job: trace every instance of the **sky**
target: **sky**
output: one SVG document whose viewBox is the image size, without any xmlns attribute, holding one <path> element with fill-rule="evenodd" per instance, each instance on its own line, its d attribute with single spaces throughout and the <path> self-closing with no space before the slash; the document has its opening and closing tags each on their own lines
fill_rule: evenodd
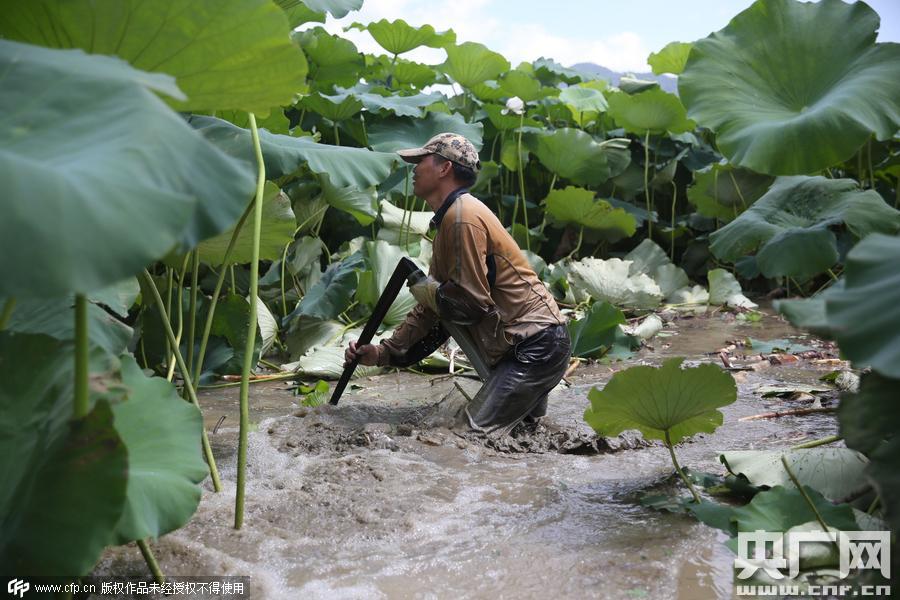
<svg viewBox="0 0 900 600">
<path fill-rule="evenodd" d="M 568 66 L 581 62 L 592 62 L 617 71 L 645 72 L 650 70 L 646 62 L 647 56 L 673 41 L 694 41 L 724 27 L 733 16 L 752 4 L 751 0 L 535 0 L 365 0 L 362 9 L 339 20 L 328 19 L 326 29 L 352 40 L 362 52 L 385 53 L 367 33 L 354 30 L 341 32 L 342 28 L 356 21 L 366 23 L 384 18 L 389 20 L 402 19 L 413 25 L 430 24 L 440 31 L 451 28 L 457 33 L 457 42 L 476 41 L 505 56 L 514 65 L 544 56 Z M 878 41 L 900 41 L 900 0 L 868 0 L 868 4 L 880 14 L 881 22 Z M 446 55 L 440 50 L 422 48 L 403 54 L 403 58 L 431 64 L 442 63 Z"/>
</svg>

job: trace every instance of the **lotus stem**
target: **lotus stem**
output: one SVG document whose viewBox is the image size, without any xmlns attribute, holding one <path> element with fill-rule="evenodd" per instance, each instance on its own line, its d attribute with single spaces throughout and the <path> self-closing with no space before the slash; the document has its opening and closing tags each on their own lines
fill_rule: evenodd
<svg viewBox="0 0 900 600">
<path fill-rule="evenodd" d="M 136 540 L 137 544 L 145 561 L 149 568 L 157 584 L 162 585 L 165 581 L 165 577 L 160 568 L 151 549 L 146 540 Z"/>
<path fill-rule="evenodd" d="M 670 456 L 677 473 L 688 487 L 693 497 L 695 503 L 699 504 L 701 502 L 701 498 L 693 485 L 684 473 L 678 462 L 670 438 L 669 430 L 665 430 L 665 444 L 670 454 Z"/>
<path fill-rule="evenodd" d="M 193 371 L 193 380 L 194 388 L 197 388 L 205 359 L 205 355 L 218 300 L 224 283 L 226 270 L 225 266 L 229 264 L 232 255 L 238 238 L 252 207 L 254 203 L 249 203 L 247 207 L 235 226 L 224 256 L 205 322 L 196 364 Z M 233 283 L 233 270 L 229 269 L 232 275 L 232 292 L 234 292 Z"/>
<path fill-rule="evenodd" d="M 652 234 L 651 201 L 649 187 L 649 164 L 650 160 L 649 153 L 649 144 L 650 130 L 648 129 L 645 134 L 644 147 L 645 160 L 644 171 L 644 185 L 646 209 L 648 214 L 647 221 L 647 239 L 651 239 Z"/>
<path fill-rule="evenodd" d="M 160 313 L 166 335 L 170 343 L 175 350 L 175 358 L 183 378 L 183 384 L 187 389 L 190 402 L 200 408 L 199 402 L 191 379 L 191 375 L 181 353 L 158 290 L 149 272 L 145 269 L 142 274 L 146 284 L 151 291 Z M 221 491 L 221 485 L 215 461 L 211 449 L 205 427 L 201 431 L 201 439 L 204 453 L 209 469 L 215 492 Z"/>
<path fill-rule="evenodd" d="M 287 310 L 285 284 L 287 253 L 293 241 L 286 244 L 283 251 L 280 268 L 280 286 L 283 317 L 286 318 L 288 313 Z"/>
<path fill-rule="evenodd" d="M 247 442 L 249 426 L 249 381 L 252 368 L 257 328 L 258 278 L 259 249 L 262 220 L 262 208 L 265 180 L 265 167 L 254 112 L 249 114 L 253 142 L 258 168 L 257 188 L 254 209 L 253 236 L 250 269 L 250 310 L 247 339 L 245 347 L 240 394 L 240 420 L 234 529 L 241 529 L 243 521 L 244 503 L 246 482 Z M 337 127 L 335 123 L 335 132 L 337 135 Z"/>
<path fill-rule="evenodd" d="M 178 330 L 175 339 L 175 349 L 170 348 L 170 353 L 167 358 L 168 371 L 167 376 L 167 380 L 171 382 L 173 380 L 176 363 L 174 357 L 176 350 L 180 352 L 180 347 L 183 331 L 183 313 L 182 292 L 184 279 L 186 275 L 188 255 L 186 253 L 178 279 L 177 290 L 178 322 Z M 171 312 L 167 313 L 171 316 Z"/>
<path fill-rule="evenodd" d="M 16 301 L 15 297 L 11 297 L 6 299 L 3 308 L 1 313 L 0 311 L 0 331 L 4 330 L 12 314 L 15 307 Z"/>
<path fill-rule="evenodd" d="M 521 196 L 525 229 L 526 250 L 530 251 L 530 232 L 528 222 L 527 208 L 525 190 L 524 173 L 525 165 L 522 159 L 522 133 L 521 129 L 524 125 L 524 109 L 520 117 L 520 126 L 517 138 L 517 155 L 519 186 Z"/>
<path fill-rule="evenodd" d="M 580 249 L 582 245 L 584 228 L 582 225 L 579 229 L 579 233 L 577 242 L 575 247 L 567 256 L 567 258 L 572 258 Z"/>
<path fill-rule="evenodd" d="M 795 450 L 812 448 L 830 444 L 842 440 L 842 436 L 837 435 L 827 436 L 827 437 L 807 442 L 793 446 L 789 449 Z"/>
<path fill-rule="evenodd" d="M 871 136 L 867 142 L 868 169 L 868 173 L 870 181 L 870 188 L 873 189 L 875 188 L 875 178 L 873 165 Z"/>
<path fill-rule="evenodd" d="M 837 276 L 831 269 L 827 269 L 827 272 L 831 278 L 834 282 L 838 281 L 838 277 Z"/>
<path fill-rule="evenodd" d="M 84 294 L 76 294 L 75 301 L 75 381 L 73 415 L 76 420 L 87 416 L 89 407 L 89 350 L 87 308 L 88 302 Z"/>
<path fill-rule="evenodd" d="M 673 194 L 671 214 L 671 225 L 670 248 L 670 258 L 674 263 L 675 259 L 674 255 L 675 235 L 675 217 L 677 198 L 677 186 L 673 178 L 672 182 Z"/>
<path fill-rule="evenodd" d="M 336 147 L 341 145 L 339 135 L 338 127 L 337 122 L 333 122 L 333 133 Z"/>
<path fill-rule="evenodd" d="M 195 248 L 192 252 L 191 283 L 191 289 L 188 322 L 187 365 L 189 372 L 193 372 L 194 356 L 195 351 L 194 346 L 195 338 L 198 287 L 198 279 L 200 262 L 199 257 L 199 249 Z"/>
<path fill-rule="evenodd" d="M 871 503 L 866 512 L 870 515 L 874 513 L 880 505 L 881 501 L 881 496 L 877 494 L 875 498 Z"/>
<path fill-rule="evenodd" d="M 825 533 L 829 533 L 829 529 L 825 521 L 815 505 L 804 488 L 800 483 L 790 467 L 785 454 L 781 455 L 781 461 L 789 477 L 800 492 L 806 502 L 814 514 L 817 520 Z"/>
</svg>

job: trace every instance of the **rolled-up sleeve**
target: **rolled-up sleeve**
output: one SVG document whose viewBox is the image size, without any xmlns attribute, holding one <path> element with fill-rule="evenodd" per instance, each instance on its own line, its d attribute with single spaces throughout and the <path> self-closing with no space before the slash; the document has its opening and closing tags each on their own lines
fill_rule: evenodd
<svg viewBox="0 0 900 600">
<path fill-rule="evenodd" d="M 417 304 L 407 315 L 404 321 L 399 325 L 390 338 L 380 342 L 378 361 L 378 366 L 387 366 L 398 360 L 391 360 L 392 355 L 395 359 L 405 355 L 408 350 L 430 332 L 438 322 L 438 316 L 428 308 Z"/>
</svg>

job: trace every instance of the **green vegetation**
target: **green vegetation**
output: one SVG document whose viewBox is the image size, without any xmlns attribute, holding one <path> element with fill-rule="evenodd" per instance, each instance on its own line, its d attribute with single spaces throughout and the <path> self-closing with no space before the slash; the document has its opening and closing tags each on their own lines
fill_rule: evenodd
<svg viewBox="0 0 900 600">
<path fill-rule="evenodd" d="M 649 58 L 655 72 L 679 74 L 679 97 L 653 83 L 624 77 L 618 87 L 545 58 L 515 66 L 480 43 L 456 43 L 455 33 L 396 20 L 350 26 L 370 33 L 386 52 L 372 56 L 314 24 L 359 8 L 362 0 L 201 0 L 186 9 L 178 1 L 35 0 L 0 12 L 0 174 L 5 184 L 0 260 L 0 463 L 8 477 L 0 496 L 0 560 L 22 574 L 53 573 L 76 577 L 89 572 L 106 545 L 137 540 L 152 563 L 148 541 L 184 525 L 195 511 L 206 472 L 220 488 L 195 391 L 221 374 L 242 374 L 241 461 L 245 464 L 249 375 L 269 352 L 311 381 L 339 375 L 343 344 L 354 338 L 400 255 L 427 266 L 431 253 L 427 208 L 412 195 L 411 169 L 392 153 L 447 130 L 467 136 L 480 151 L 483 167 L 473 191 L 500 216 L 569 317 L 575 355 L 611 361 L 639 346 L 638 333 L 623 331 L 626 320 L 665 306 L 696 311 L 715 305 L 739 312 L 756 307 L 744 294 L 781 287 L 801 297 L 777 305 L 794 324 L 834 339 L 863 376 L 859 393 L 845 394 L 839 414 L 841 432 L 857 463 L 841 453 L 810 461 L 790 456 L 782 473 L 774 456 L 727 457 L 727 484 L 756 495 L 745 508 L 691 501 L 691 512 L 728 532 L 807 525 L 819 512 L 830 526 L 866 527 L 862 516 L 836 501 L 835 471 L 850 468 L 878 493 L 873 509 L 896 530 L 900 520 L 895 400 L 900 394 L 900 211 L 900 45 L 875 43 L 879 17 L 863 2 L 759 0 L 720 31 L 692 43 L 673 43 Z M 723 420 L 716 408 L 734 400 L 734 383 L 715 366 L 685 369 L 676 361 L 619 373 L 604 390 L 593 390 L 586 419 L 606 436 L 632 426 L 672 448 L 685 436 L 714 429 Z M 446 50 L 444 64 L 422 65 L 400 56 L 422 45 Z M 632 392 L 651 408 L 679 406 L 662 420 L 635 411 Z M 385 320 L 392 327 L 415 302 L 403 292 Z M 325 392 L 321 381 L 300 391 L 314 405 Z M 235 526 L 241 526 L 244 474 L 240 468 Z M 678 391 L 677 381 L 695 379 L 708 390 Z M 698 501 L 695 477 L 675 467 Z"/>
</svg>

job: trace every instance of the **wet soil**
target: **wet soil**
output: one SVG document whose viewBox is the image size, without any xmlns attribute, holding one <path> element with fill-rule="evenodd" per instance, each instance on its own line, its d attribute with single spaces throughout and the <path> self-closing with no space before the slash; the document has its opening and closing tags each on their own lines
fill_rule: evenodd
<svg viewBox="0 0 900 600">
<path fill-rule="evenodd" d="M 666 448 L 630 434 L 611 439 L 598 438 L 582 419 L 591 386 L 602 386 L 614 372 L 635 364 L 657 364 L 671 356 L 686 356 L 689 362 L 722 362 L 717 350 L 727 347 L 730 340 L 789 338 L 829 351 L 772 315 L 752 324 L 719 314 L 673 321 L 637 355 L 626 362 L 581 366 L 551 395 L 548 416 L 537 425 L 522 426 L 508 438 L 489 438 L 460 426 L 464 394 L 473 395 L 480 384 L 469 378 L 392 373 L 355 381 L 362 387 L 347 391 L 339 406 L 299 407 L 287 383 L 259 383 L 251 387 L 251 420 L 258 425 L 250 436 L 244 529 L 233 530 L 238 389 L 207 390 L 200 397 L 210 432 L 224 415 L 224 423 L 210 436 L 225 488 L 216 495 L 207 481 L 199 509 L 187 526 L 151 544 L 165 572 L 174 575 L 249 575 L 251 598 L 677 598 L 686 600 L 732 598 L 731 556 L 717 532 L 687 517 L 641 507 L 640 495 L 668 481 L 673 472 Z M 699 435 L 678 447 L 679 461 L 695 470 L 720 473 L 719 450 L 781 448 L 836 433 L 834 417 L 828 414 L 741 421 L 743 416 L 800 407 L 800 401 L 761 398 L 755 388 L 776 383 L 812 384 L 836 365 L 807 359 L 776 365 L 741 355 L 739 348 L 729 356 L 739 390 L 739 401 L 724 408 L 725 422 L 714 434 Z M 146 576 L 146 567 L 134 545 L 108 550 L 94 575 Z"/>
</svg>

